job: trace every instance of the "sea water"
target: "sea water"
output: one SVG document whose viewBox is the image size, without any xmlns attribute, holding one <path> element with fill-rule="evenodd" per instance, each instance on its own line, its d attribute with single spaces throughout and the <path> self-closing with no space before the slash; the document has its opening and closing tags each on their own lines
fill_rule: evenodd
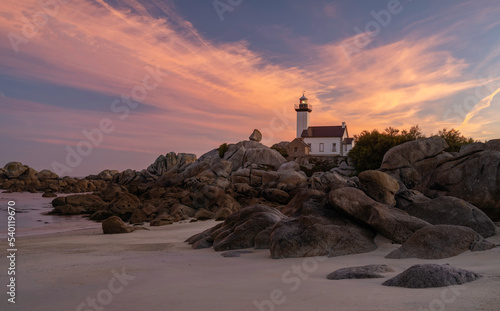
<svg viewBox="0 0 500 311">
<path fill-rule="evenodd" d="M 65 216 L 47 215 L 52 209 L 51 201 L 55 198 L 43 198 L 41 193 L 35 193 L 23 192 L 21 193 L 0 193 L 0 238 L 3 239 L 7 237 L 8 219 L 8 201 L 15 201 L 15 215 L 16 237 L 46 234 L 71 231 L 81 229 L 98 228 L 102 225 L 80 215 Z M 66 196 L 71 194 L 58 194 L 58 196 Z"/>
</svg>

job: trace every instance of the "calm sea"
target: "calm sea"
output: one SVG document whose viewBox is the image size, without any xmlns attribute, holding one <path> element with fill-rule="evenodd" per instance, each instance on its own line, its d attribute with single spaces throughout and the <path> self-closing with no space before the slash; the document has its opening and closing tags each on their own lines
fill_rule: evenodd
<svg viewBox="0 0 500 311">
<path fill-rule="evenodd" d="M 42 193 L 0 193 L 0 238 L 4 239 L 7 235 L 8 201 L 15 201 L 16 217 L 15 215 L 16 235 L 18 237 L 63 232 L 91 228 L 100 228 L 101 224 L 89 220 L 79 215 L 71 216 L 63 216 L 47 215 L 52 209 L 51 203 L 54 198 L 42 198 Z M 58 196 L 66 196 L 70 194 L 58 194 Z"/>
</svg>

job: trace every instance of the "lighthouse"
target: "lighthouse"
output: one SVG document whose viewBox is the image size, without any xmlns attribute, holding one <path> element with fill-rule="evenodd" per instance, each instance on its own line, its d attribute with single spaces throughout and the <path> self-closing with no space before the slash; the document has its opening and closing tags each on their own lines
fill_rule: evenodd
<svg viewBox="0 0 500 311">
<path fill-rule="evenodd" d="M 303 131 L 308 129 L 309 128 L 310 118 L 310 114 L 312 110 L 312 104 L 311 106 L 308 102 L 307 96 L 306 98 L 304 92 L 303 95 L 299 100 L 299 104 L 294 106 L 297 113 L 297 138 L 301 138 Z"/>
</svg>

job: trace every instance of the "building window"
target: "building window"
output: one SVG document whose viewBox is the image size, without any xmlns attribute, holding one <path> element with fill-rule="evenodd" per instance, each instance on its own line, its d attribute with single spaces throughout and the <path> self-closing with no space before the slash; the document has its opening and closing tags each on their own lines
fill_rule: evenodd
<svg viewBox="0 0 500 311">
<path fill-rule="evenodd" d="M 348 147 L 346 143 L 345 148 L 345 150 L 346 152 Z"/>
<path fill-rule="evenodd" d="M 298 152 L 298 147 L 294 147 L 294 151 L 295 153 Z"/>
<path fill-rule="evenodd" d="M 312 144 L 310 143 L 308 144 L 309 148 L 310 153 L 312 150 Z"/>
<path fill-rule="evenodd" d="M 319 152 L 324 152 L 324 143 L 320 143 L 319 146 Z"/>
<path fill-rule="evenodd" d="M 332 152 L 337 152 L 337 147 L 336 143 L 333 143 L 332 146 Z"/>
</svg>

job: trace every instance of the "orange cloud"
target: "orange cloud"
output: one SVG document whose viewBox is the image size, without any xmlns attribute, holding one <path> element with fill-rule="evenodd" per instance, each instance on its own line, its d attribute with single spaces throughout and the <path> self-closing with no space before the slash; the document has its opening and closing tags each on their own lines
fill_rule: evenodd
<svg viewBox="0 0 500 311">
<path fill-rule="evenodd" d="M 82 0 L 61 5 L 58 10 L 29 42 L 18 45 L 20 53 L 15 53 L 7 40 L 0 40 L 0 47 L 3 57 L 2 63 L 7 69 L 9 75 L 98 92 L 113 97 L 130 96 L 136 86 L 142 85 L 151 68 L 161 72 L 161 81 L 154 89 L 148 90 L 144 103 L 157 109 L 154 113 L 145 112 L 140 105 L 123 121 L 110 107 L 104 107 L 106 112 L 58 108 L 37 103 L 8 101 L 7 106 L 19 108 L 6 111 L 13 118 L 35 120 L 15 135 L 20 138 L 53 144 L 75 144 L 82 138 L 81 129 L 91 129 L 105 116 L 116 123 L 116 131 L 106 137 L 105 149 L 159 154 L 171 151 L 202 153 L 221 143 L 245 139 L 255 127 L 264 132 L 267 143 L 293 139 L 295 124 L 294 105 L 304 89 L 315 107 L 311 117 L 313 124 L 322 125 L 348 123 L 351 135 L 366 129 L 383 128 L 397 124 L 407 127 L 418 123 L 427 132 L 435 131 L 448 123 L 442 119 L 442 109 L 434 107 L 436 101 L 477 86 L 480 82 L 463 74 L 470 65 L 439 46 L 450 39 L 443 33 L 425 37 L 412 36 L 386 45 L 370 46 L 346 60 L 345 46 L 352 43 L 354 37 L 326 45 L 309 45 L 310 63 L 290 67 L 271 63 L 262 55 L 250 49 L 246 42 L 218 43 L 208 41 L 187 21 L 177 15 L 172 6 L 156 0 L 151 2 L 166 14 L 166 19 L 153 18 L 141 3 L 131 0 L 125 2 L 141 15 L 113 8 L 103 0 L 92 1 Z M 0 28 L 6 33 L 22 34 L 23 16 L 28 18 L 41 10 L 36 0 L 21 1 L 5 0 L 0 17 Z M 437 108 L 435 115 L 422 117 L 418 114 L 423 110 Z M 31 129 L 38 129 L 34 137 Z"/>
</svg>

